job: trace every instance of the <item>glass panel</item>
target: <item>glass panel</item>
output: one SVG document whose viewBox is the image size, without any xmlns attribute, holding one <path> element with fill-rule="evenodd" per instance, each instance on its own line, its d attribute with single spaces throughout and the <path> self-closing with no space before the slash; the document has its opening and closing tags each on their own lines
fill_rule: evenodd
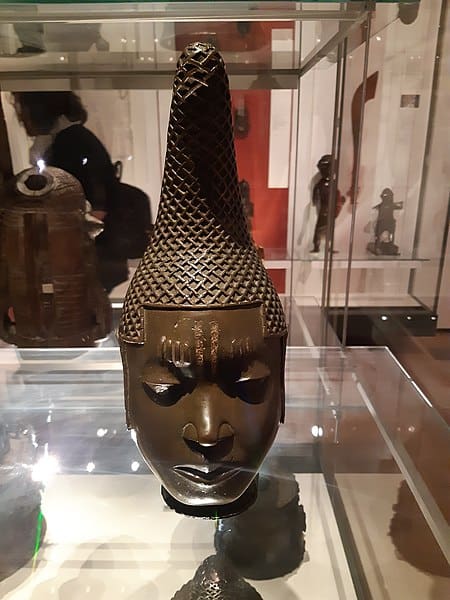
<svg viewBox="0 0 450 600">
<path fill-rule="evenodd" d="M 0 47 L 4 57 L 0 61 L 4 80 L 14 76 L 16 89 L 43 88 L 45 78 L 51 79 L 53 89 L 65 89 L 70 83 L 64 76 L 80 75 L 89 87 L 93 86 L 122 88 L 126 87 L 169 88 L 178 55 L 189 41 L 212 41 L 222 52 L 231 74 L 250 85 L 261 71 L 274 69 L 286 86 L 293 87 L 288 71 L 297 66 L 298 56 L 286 36 L 271 46 L 266 22 L 279 22 L 279 27 L 283 28 L 282 23 L 300 19 L 325 23 L 324 27 L 319 25 L 321 33 L 314 45 L 316 53 L 325 44 L 332 46 L 338 28 L 343 35 L 366 13 L 363 2 L 306 4 L 291 2 L 188 2 L 162 3 L 154 2 L 133 5 L 132 10 L 128 4 L 55 4 L 16 7 L 12 12 L 8 5 L 0 7 L 1 34 Z M 29 81 L 39 71 L 39 83 Z M 23 80 L 18 84 L 18 73 L 23 74 Z"/>
<path fill-rule="evenodd" d="M 448 191 L 441 178 L 443 163 L 442 143 L 447 137 L 442 112 L 446 97 L 441 60 L 448 36 L 442 3 L 424 6 L 377 6 L 371 22 L 365 98 L 363 98 L 363 79 L 361 75 L 365 53 L 362 30 L 352 32 L 346 41 L 346 68 L 338 186 L 348 196 L 352 189 L 352 178 L 358 177 L 355 206 L 350 201 L 336 220 L 334 232 L 334 248 L 337 253 L 332 255 L 329 316 L 341 340 L 350 345 L 371 344 L 387 344 L 413 369 L 413 361 L 407 358 L 414 346 L 416 353 L 421 345 L 420 336 L 433 336 L 438 319 L 437 308 L 442 314 L 441 327 L 446 327 L 446 302 L 438 302 L 440 292 L 446 298 L 445 288 L 439 291 L 444 272 L 448 222 Z M 363 126 L 360 152 L 356 141 L 362 110 Z M 436 401 L 443 404 L 443 395 L 438 391 Z M 354 214 L 354 235 L 351 236 L 352 211 Z M 351 249 L 351 269 L 348 273 L 348 257 Z M 430 204 L 430 192 L 433 196 L 433 209 Z M 417 337 L 407 342 L 408 335 Z M 438 389 L 440 377 L 435 377 Z M 358 160 L 361 167 L 355 172 Z M 424 357 L 430 354 L 424 349 Z"/>
</svg>

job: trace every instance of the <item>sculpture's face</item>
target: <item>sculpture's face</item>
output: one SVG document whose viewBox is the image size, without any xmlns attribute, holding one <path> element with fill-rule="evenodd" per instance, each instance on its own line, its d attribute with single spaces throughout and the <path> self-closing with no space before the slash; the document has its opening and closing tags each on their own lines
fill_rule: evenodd
<svg viewBox="0 0 450 600">
<path fill-rule="evenodd" d="M 278 337 L 264 338 L 261 307 L 250 307 L 197 310 L 144 309 L 145 344 L 141 345 L 121 343 L 126 381 L 126 396 L 128 423 L 135 430 L 138 445 L 144 457 L 169 493 L 178 501 L 188 505 L 223 505 L 237 500 L 250 485 L 277 432 L 281 412 L 283 388 L 283 340 Z"/>
</svg>

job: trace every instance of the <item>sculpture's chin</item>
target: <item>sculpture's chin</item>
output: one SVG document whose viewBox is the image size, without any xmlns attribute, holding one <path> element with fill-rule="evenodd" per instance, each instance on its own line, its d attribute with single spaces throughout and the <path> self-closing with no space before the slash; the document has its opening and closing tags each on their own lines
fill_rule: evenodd
<svg viewBox="0 0 450 600">
<path fill-rule="evenodd" d="M 219 518 L 230 517 L 243 512 L 249 508 L 255 501 L 257 496 L 257 476 L 242 495 L 230 502 L 224 503 L 223 497 L 215 498 L 213 503 L 206 504 L 202 503 L 193 504 L 191 499 L 188 505 L 172 496 L 162 485 L 161 490 L 162 496 L 168 507 L 176 511 L 177 513 L 189 516 L 205 518 Z"/>
</svg>

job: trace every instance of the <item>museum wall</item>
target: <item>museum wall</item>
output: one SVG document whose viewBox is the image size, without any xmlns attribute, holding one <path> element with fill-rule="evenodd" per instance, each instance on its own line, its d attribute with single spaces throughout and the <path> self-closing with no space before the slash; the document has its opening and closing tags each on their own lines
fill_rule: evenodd
<svg viewBox="0 0 450 600">
<path fill-rule="evenodd" d="M 443 245 L 446 228 L 443 224 L 447 222 L 449 217 L 450 171 L 450 156 L 449 151 L 450 129 L 449 111 L 450 101 L 450 13 L 447 9 L 446 21 L 443 25 L 441 45 L 438 50 L 439 71 L 435 89 L 435 103 L 430 117 L 430 138 L 425 163 L 421 215 L 418 231 L 417 255 L 429 258 L 429 262 L 415 274 L 413 293 L 425 304 L 433 306 L 435 292 L 438 281 L 441 252 L 445 254 L 444 275 L 441 285 L 441 298 L 438 311 L 438 328 L 450 328 L 450 265 L 448 242 L 446 253 Z"/>
</svg>

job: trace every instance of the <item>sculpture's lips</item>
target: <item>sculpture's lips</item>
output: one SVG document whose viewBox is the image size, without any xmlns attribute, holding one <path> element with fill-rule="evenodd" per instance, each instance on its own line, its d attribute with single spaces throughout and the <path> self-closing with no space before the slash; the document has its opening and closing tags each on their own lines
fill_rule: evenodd
<svg viewBox="0 0 450 600">
<path fill-rule="evenodd" d="M 219 466 L 205 465 L 179 465 L 172 468 L 174 471 L 188 479 L 195 482 L 209 483 L 211 484 L 224 481 L 224 480 L 229 478 L 236 474 L 240 469 L 240 467 L 224 465 Z"/>
</svg>

